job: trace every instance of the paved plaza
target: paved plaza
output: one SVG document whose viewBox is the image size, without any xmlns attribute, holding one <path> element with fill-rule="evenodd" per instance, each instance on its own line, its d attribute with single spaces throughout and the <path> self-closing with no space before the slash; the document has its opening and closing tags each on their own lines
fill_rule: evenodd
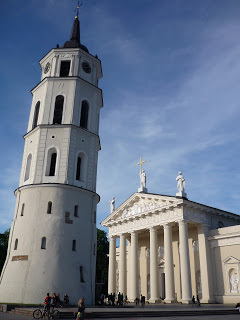
<svg viewBox="0 0 240 320">
<path fill-rule="evenodd" d="M 240 319 L 240 314 L 235 314 L 237 315 L 227 315 L 229 316 L 223 315 L 203 316 L 193 316 L 185 317 L 187 316 L 175 317 L 169 317 L 165 318 L 161 317 L 159 318 L 155 317 L 151 317 L 127 318 L 123 318 L 126 320 L 144 320 L 142 319 L 149 320 L 163 319 L 172 320 L 220 320 L 231 320 Z M 6 313 L 0 313 L 0 320 L 23 320 L 34 319 L 31 317 L 19 315 L 10 314 Z M 112 318 L 108 320 L 118 320 L 121 318 Z"/>
<path fill-rule="evenodd" d="M 86 307 L 86 313 L 93 319 L 108 319 L 117 320 L 121 319 L 130 320 L 140 320 L 144 319 L 151 320 L 161 319 L 174 320 L 197 320 L 201 319 L 210 320 L 231 320 L 240 319 L 240 313 L 234 313 L 234 305 L 223 305 L 215 304 L 203 305 L 199 308 L 188 305 L 175 304 L 171 305 L 166 304 L 156 305 L 147 305 L 143 308 L 131 304 L 126 307 L 121 308 L 117 307 Z M 2 313 L 0 311 L 0 320 L 29 320 L 34 318 L 31 315 L 34 308 L 24 308 L 30 313 L 30 316 L 16 314 Z M 77 312 L 77 308 L 61 308 L 60 311 L 64 313 L 69 312 L 69 319 L 73 319 L 73 312 Z M 138 317 L 140 314 L 143 315 L 144 312 L 146 315 Z M 210 314 L 202 314 L 204 311 Z M 194 311 L 194 315 L 190 314 Z M 99 313 L 102 316 L 99 318 Z M 234 314 L 231 314 L 232 310 Z"/>
</svg>

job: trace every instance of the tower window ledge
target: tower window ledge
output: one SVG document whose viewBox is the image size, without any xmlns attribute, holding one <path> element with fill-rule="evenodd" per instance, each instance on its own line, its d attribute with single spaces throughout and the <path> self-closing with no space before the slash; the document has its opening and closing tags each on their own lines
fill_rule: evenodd
<svg viewBox="0 0 240 320">
<path fill-rule="evenodd" d="M 43 179 L 43 183 L 51 183 L 58 182 L 58 176 L 44 176 Z"/>
</svg>

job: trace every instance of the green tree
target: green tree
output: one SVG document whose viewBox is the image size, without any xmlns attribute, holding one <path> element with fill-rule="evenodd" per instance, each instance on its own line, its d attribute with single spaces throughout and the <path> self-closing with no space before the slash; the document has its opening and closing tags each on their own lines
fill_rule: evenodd
<svg viewBox="0 0 240 320">
<path fill-rule="evenodd" d="M 8 245 L 9 236 L 10 228 L 3 233 L 1 234 L 0 232 L 0 274 L 1 272 L 6 258 Z"/>
<path fill-rule="evenodd" d="M 108 276 L 108 258 L 107 256 L 109 252 L 109 244 L 106 233 L 105 231 L 98 229 L 97 230 L 97 250 L 96 269 L 96 282 L 100 283 L 104 283 L 106 285 L 103 287 L 107 286 Z"/>
</svg>

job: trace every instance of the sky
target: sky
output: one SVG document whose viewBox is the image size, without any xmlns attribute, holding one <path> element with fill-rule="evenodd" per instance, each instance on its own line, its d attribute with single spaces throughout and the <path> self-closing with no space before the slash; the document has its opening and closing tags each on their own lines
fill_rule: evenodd
<svg viewBox="0 0 240 320">
<path fill-rule="evenodd" d="M 240 70 L 240 0 L 234 0 L 120 0 L 84 0 L 80 9 L 81 41 L 93 55 L 97 54 L 102 61 L 103 77 L 98 83 L 103 92 L 104 106 L 101 110 L 100 128 L 101 149 L 98 161 L 97 192 L 101 198 L 97 211 L 97 227 L 103 228 L 99 224 L 110 212 L 109 200 L 115 195 L 117 207 L 138 190 L 140 184 L 138 163 L 141 155 L 146 162 L 143 167 L 146 172 L 148 192 L 174 196 L 178 192 L 176 178 L 180 170 L 186 181 L 187 199 L 239 214 L 240 210 Z M 38 61 L 58 43 L 61 45 L 69 39 L 76 8 L 76 0 L 11 0 L 0 2 L 1 63 L 0 82 L 1 99 L 0 104 L 1 117 L 0 142 L 2 153 L 0 160 L 0 233 L 11 226 L 14 213 L 15 201 L 14 190 L 18 187 L 24 144 L 22 136 L 26 133 L 32 97 L 30 91 L 40 80 L 41 72 Z"/>
</svg>

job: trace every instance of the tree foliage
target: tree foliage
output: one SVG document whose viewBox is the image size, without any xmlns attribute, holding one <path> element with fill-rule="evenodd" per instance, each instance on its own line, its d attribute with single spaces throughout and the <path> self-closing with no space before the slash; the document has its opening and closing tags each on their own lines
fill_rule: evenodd
<svg viewBox="0 0 240 320">
<path fill-rule="evenodd" d="M 108 276 L 108 258 L 107 256 L 109 252 L 109 244 L 106 233 L 105 231 L 98 229 L 97 230 L 97 252 L 96 271 L 96 282 L 99 282 L 107 284 Z"/>
<path fill-rule="evenodd" d="M 0 274 L 1 272 L 6 258 L 8 245 L 9 234 L 10 230 L 9 229 L 7 230 L 3 233 L 1 234 L 0 232 Z"/>
</svg>

